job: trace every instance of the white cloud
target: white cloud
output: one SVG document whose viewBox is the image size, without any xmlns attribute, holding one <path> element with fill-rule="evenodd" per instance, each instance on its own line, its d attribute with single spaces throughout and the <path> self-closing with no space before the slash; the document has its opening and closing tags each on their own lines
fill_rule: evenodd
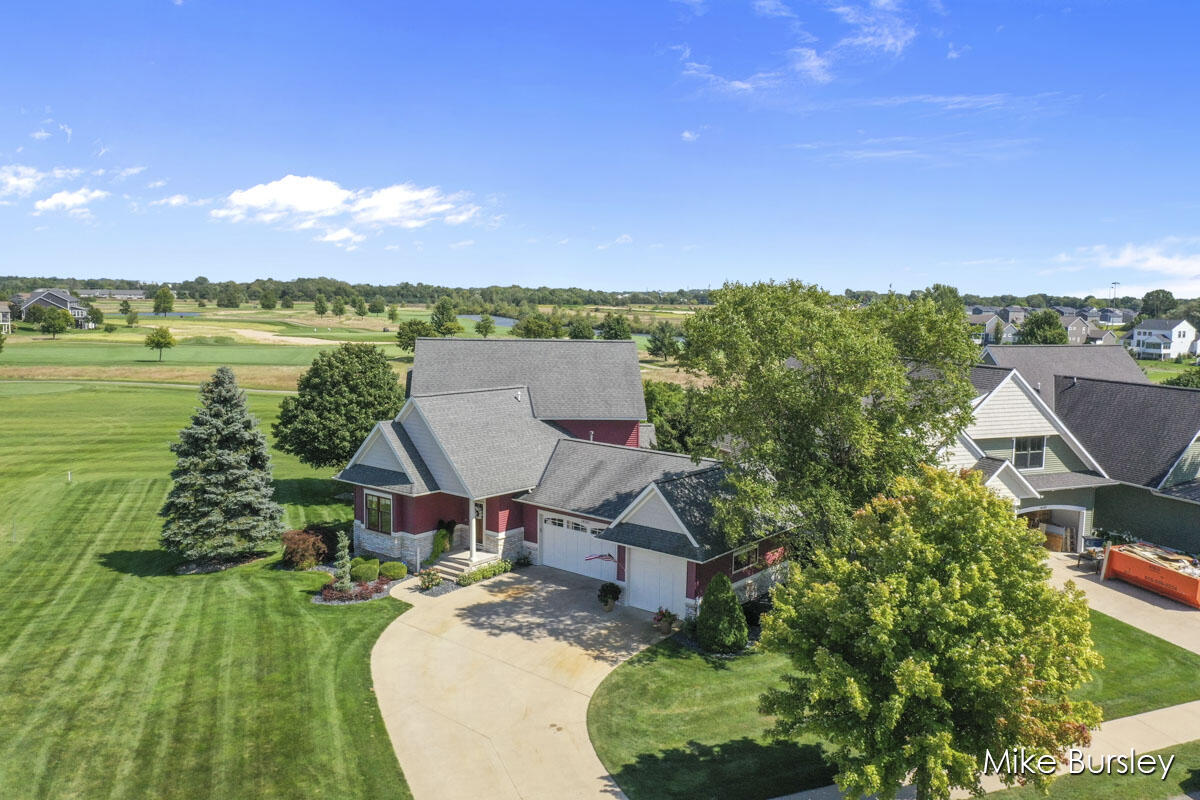
<svg viewBox="0 0 1200 800">
<path fill-rule="evenodd" d="M 779 0 L 754 0 L 752 6 L 755 13 L 761 16 L 770 17 L 781 17 L 792 18 L 796 16 L 792 9 Z"/>
<path fill-rule="evenodd" d="M 136 166 L 119 170 L 116 174 L 116 180 L 122 180 L 137 175 L 145 171 L 146 167 L 144 166 Z"/>
<path fill-rule="evenodd" d="M 387 251 L 396 251 L 401 249 L 401 246 L 396 244 L 390 244 L 383 247 Z"/>
<path fill-rule="evenodd" d="M 705 0 L 671 0 L 671 2 L 687 7 L 693 14 L 700 15 L 704 14 L 707 10 Z"/>
<path fill-rule="evenodd" d="M 597 250 L 606 250 L 614 246 L 630 244 L 633 242 L 633 237 L 628 234 L 622 234 L 612 241 L 610 242 L 603 243 L 597 246 Z"/>
<path fill-rule="evenodd" d="M 174 194 L 152 202 L 148 205 L 155 206 L 160 206 L 179 207 L 193 205 L 204 205 L 210 201 L 203 199 L 193 200 L 184 194 Z"/>
<path fill-rule="evenodd" d="M 35 189 L 42 180 L 46 178 L 46 174 L 32 167 L 22 165 L 11 164 L 0 166 L 0 197 L 12 194 L 19 195 L 27 195 Z"/>
<path fill-rule="evenodd" d="M 452 243 L 449 245 L 450 249 L 456 250 L 470 247 L 476 244 L 474 240 L 469 239 Z"/>
<path fill-rule="evenodd" d="M 682 74 L 686 77 L 697 79 L 703 81 L 716 91 L 727 94 L 745 95 L 778 85 L 780 76 L 778 72 L 758 72 L 744 78 L 738 79 L 727 78 L 714 72 L 709 65 L 693 61 L 685 61 Z"/>
<path fill-rule="evenodd" d="M 67 124 L 59 123 L 58 127 L 66 136 L 66 140 L 68 144 L 70 143 L 73 131 Z"/>
<path fill-rule="evenodd" d="M 31 133 L 30 132 L 30 137 L 38 141 L 44 140 L 48 138 L 53 134 L 43 129 L 40 129 Z"/>
<path fill-rule="evenodd" d="M 85 187 L 74 191 L 61 191 L 35 203 L 35 215 L 48 211 L 64 210 L 75 216 L 86 217 L 90 215 L 87 206 L 92 202 L 109 196 L 109 192 L 101 190 L 92 190 Z"/>
<path fill-rule="evenodd" d="M 917 34 L 916 27 L 905 18 L 902 5 L 897 0 L 873 0 L 868 4 L 846 4 L 834 6 L 831 10 L 854 30 L 837 44 L 843 48 L 858 48 L 870 51 L 878 51 L 895 56 L 901 55 Z"/>
<path fill-rule="evenodd" d="M 956 46 L 952 41 L 948 47 L 946 58 L 949 60 L 956 60 L 966 53 L 971 49 L 969 45 L 961 46 Z"/>
<path fill-rule="evenodd" d="M 562 246 L 568 244 L 570 241 L 570 239 L 565 237 L 565 238 L 558 240 L 556 244 Z"/>
<path fill-rule="evenodd" d="M 681 140 L 685 142 L 696 142 L 700 137 L 700 133 L 692 130 L 684 130 L 681 134 Z"/>
<path fill-rule="evenodd" d="M 50 176 L 57 180 L 64 180 L 76 178 L 83 174 L 83 170 L 78 168 L 70 168 L 56 167 L 51 170 Z"/>
<path fill-rule="evenodd" d="M 365 236 L 357 233 L 346 227 L 327 231 L 324 235 L 315 239 L 317 241 L 332 243 L 342 246 L 347 246 L 356 244 L 365 240 Z"/>
<path fill-rule="evenodd" d="M 346 221 L 375 228 L 393 227 L 416 229 L 438 221 L 451 225 L 460 225 L 476 218 L 482 207 L 469 201 L 470 195 L 464 192 L 448 194 L 435 186 L 421 187 L 411 183 L 396 184 L 379 189 L 347 189 L 332 181 L 312 176 L 288 175 L 281 179 L 232 192 L 221 207 L 210 212 L 213 217 L 233 221 L 251 220 L 266 223 L 283 223 L 296 230 L 316 227 L 317 221 L 340 217 Z M 333 232 L 340 234 L 350 228 L 342 228 Z M 335 241 L 326 237 L 318 241 Z"/>
<path fill-rule="evenodd" d="M 158 179 L 150 182 L 146 184 L 147 188 L 160 188 L 166 185 L 167 181 L 162 179 Z"/>
<path fill-rule="evenodd" d="M 1094 273 L 1099 270 L 1115 270 L 1111 274 L 1122 279 L 1120 294 L 1137 296 L 1154 289 L 1166 289 L 1182 297 L 1200 297 L 1200 236 L 1170 236 L 1155 241 L 1117 245 L 1101 244 L 1078 247 L 1072 251 L 1059 253 L 1050 260 L 1055 265 L 1039 272 L 1043 275 L 1080 272 Z M 1111 289 L 1105 274 L 1104 284 L 1079 293 L 1086 295 L 1107 296 Z M 1138 276 L 1130 273 L 1144 273 L 1144 282 L 1136 282 Z"/>
<path fill-rule="evenodd" d="M 795 71 L 815 83 L 824 84 L 830 82 L 833 78 L 830 68 L 829 59 L 817 53 L 814 49 L 806 47 L 797 47 L 788 52 L 792 60 L 792 66 Z"/>
</svg>

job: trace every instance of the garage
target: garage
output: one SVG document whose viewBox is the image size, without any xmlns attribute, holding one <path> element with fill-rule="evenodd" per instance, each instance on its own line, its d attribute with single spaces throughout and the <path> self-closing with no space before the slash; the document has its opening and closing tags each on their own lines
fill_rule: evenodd
<svg viewBox="0 0 1200 800">
<path fill-rule="evenodd" d="M 595 536 L 603 532 L 606 526 L 602 523 L 547 514 L 539 512 L 539 550 L 542 564 L 605 581 L 615 581 L 617 572 L 617 545 L 596 539 Z"/>
<path fill-rule="evenodd" d="M 681 617 L 685 615 L 687 562 L 683 559 L 647 550 L 628 548 L 626 575 L 628 590 L 627 603 L 633 607 L 656 612 L 660 607 L 668 609 Z"/>
</svg>

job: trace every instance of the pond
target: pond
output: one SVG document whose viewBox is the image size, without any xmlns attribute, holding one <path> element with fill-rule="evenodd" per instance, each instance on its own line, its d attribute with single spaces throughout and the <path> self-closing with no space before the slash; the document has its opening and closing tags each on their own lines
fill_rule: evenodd
<svg viewBox="0 0 1200 800">
<path fill-rule="evenodd" d="M 500 316 L 491 316 L 497 328 L 510 328 L 514 326 L 516 320 L 512 318 Z M 480 320 L 481 315 L 459 315 L 458 318 L 464 325 L 471 324 Z"/>
<path fill-rule="evenodd" d="M 161 314 L 155 314 L 151 312 L 140 312 L 139 316 L 148 318 L 153 317 L 164 317 L 179 318 L 196 317 L 200 316 L 200 312 L 190 312 L 168 312 Z"/>
</svg>

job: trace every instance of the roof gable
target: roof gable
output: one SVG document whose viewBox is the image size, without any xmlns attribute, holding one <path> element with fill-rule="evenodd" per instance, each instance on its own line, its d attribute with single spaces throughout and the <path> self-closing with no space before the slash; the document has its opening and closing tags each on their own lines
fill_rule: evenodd
<svg viewBox="0 0 1200 800">
<path fill-rule="evenodd" d="M 1123 348 L 1110 346 L 1081 345 L 1010 345 L 985 347 L 983 358 L 986 363 L 1016 369 L 1051 410 L 1055 410 L 1054 376 L 1067 375 L 1092 378 L 1104 378 L 1128 382 L 1149 384 L 1148 379 L 1134 360 Z"/>
<path fill-rule="evenodd" d="M 420 338 L 416 342 L 410 392 L 414 396 L 519 386 L 528 387 L 534 417 L 545 420 L 643 420 L 646 414 L 636 343 L 632 341 Z"/>
</svg>

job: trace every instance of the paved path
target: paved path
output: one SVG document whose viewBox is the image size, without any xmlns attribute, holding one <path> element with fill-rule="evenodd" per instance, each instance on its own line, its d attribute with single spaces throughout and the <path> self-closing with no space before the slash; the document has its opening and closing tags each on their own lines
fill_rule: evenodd
<svg viewBox="0 0 1200 800">
<path fill-rule="evenodd" d="M 1200 611 L 1118 580 L 1101 581 L 1087 563 L 1077 567 L 1075 555 L 1051 554 L 1049 561 L 1054 585 L 1061 587 L 1067 580 L 1073 580 L 1085 593 L 1091 608 L 1194 652 L 1200 653 Z M 1104 722 L 1094 733 L 1090 747 L 1083 749 L 1084 754 L 1100 755 L 1126 753 L 1134 747 L 1140 754 L 1200 739 L 1200 700 Z M 835 785 L 785 796 L 777 800 L 840 800 L 842 795 Z M 997 778 L 984 780 L 984 790 L 995 791 L 1004 788 Z M 903 798 L 915 797 L 909 786 L 897 796 Z M 954 792 L 954 798 L 970 797 L 967 792 Z M 1172 771 L 1182 769 L 1183 765 L 1175 764 Z"/>
<path fill-rule="evenodd" d="M 414 579 L 394 587 L 393 595 L 415 606 L 386 628 L 371 653 L 374 688 L 394 749 L 416 800 L 462 800 L 484 798 L 579 798 L 624 797 L 594 753 L 587 731 L 586 716 L 591 695 L 604 677 L 619 663 L 657 640 L 647 613 L 623 607 L 607 615 L 595 600 L 598 581 L 545 567 L 531 567 L 431 599 L 415 591 Z"/>
</svg>

